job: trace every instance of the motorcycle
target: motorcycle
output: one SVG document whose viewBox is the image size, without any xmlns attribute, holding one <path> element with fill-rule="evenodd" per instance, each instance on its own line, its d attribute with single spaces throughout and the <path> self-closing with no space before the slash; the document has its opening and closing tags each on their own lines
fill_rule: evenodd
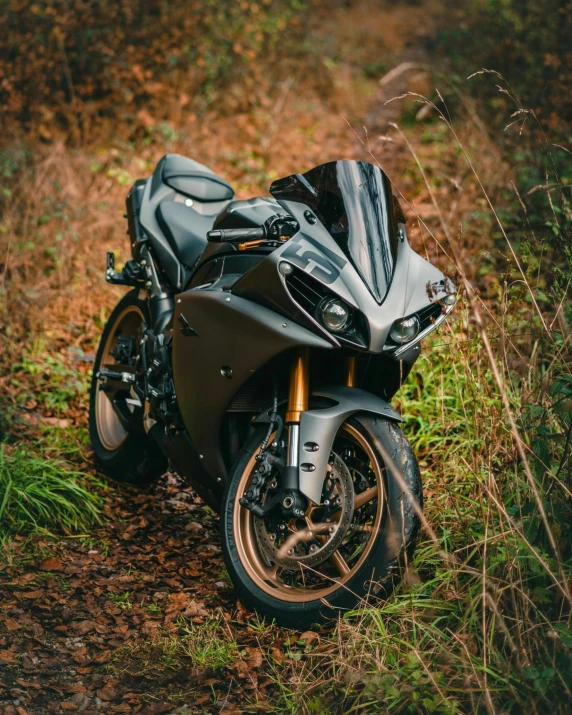
<svg viewBox="0 0 572 715">
<path fill-rule="evenodd" d="M 409 246 L 403 212 L 382 169 L 362 161 L 333 161 L 271 183 L 270 196 L 237 201 L 231 185 L 199 162 L 174 154 L 163 156 L 150 178 L 134 182 L 125 203 L 132 258 L 117 272 L 113 253 L 107 253 L 107 282 L 132 287 L 115 308 L 103 332 L 95 362 L 90 397 L 89 431 L 96 460 L 112 477 L 143 485 L 163 474 L 170 464 L 220 516 L 225 564 L 242 602 L 262 615 L 289 627 L 304 628 L 389 593 L 415 543 L 422 499 L 420 472 L 413 450 L 400 429 L 401 415 L 389 404 L 419 356 L 420 341 L 439 326 L 455 306 L 457 290 L 451 281 Z"/>
</svg>

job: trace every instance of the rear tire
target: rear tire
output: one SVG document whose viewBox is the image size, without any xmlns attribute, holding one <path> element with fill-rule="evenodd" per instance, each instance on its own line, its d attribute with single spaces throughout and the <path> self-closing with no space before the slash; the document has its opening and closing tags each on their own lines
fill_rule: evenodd
<svg viewBox="0 0 572 715">
<path fill-rule="evenodd" d="M 142 486 L 148 484 L 167 471 L 167 461 L 156 442 L 146 434 L 141 423 L 134 432 L 130 433 L 125 430 L 106 395 L 99 389 L 101 383 L 96 376 L 103 364 L 113 364 L 114 360 L 110 353 L 116 343 L 118 335 L 134 337 L 138 350 L 143 331 L 150 321 L 146 302 L 138 298 L 138 290 L 132 290 L 123 297 L 113 311 L 104 329 L 96 355 L 90 392 L 89 423 L 89 432 L 96 461 L 108 475 L 119 481 Z"/>
<path fill-rule="evenodd" d="M 252 514 L 239 505 L 238 501 L 245 491 L 262 438 L 258 433 L 246 444 L 234 465 L 223 500 L 221 524 L 223 552 L 227 568 L 242 602 L 250 608 L 284 626 L 304 629 L 332 618 L 341 613 L 387 596 L 398 579 L 406 557 L 412 552 L 419 527 L 419 520 L 409 498 L 385 464 L 383 455 L 387 455 L 399 470 L 412 496 L 422 506 L 422 489 L 419 468 L 411 447 L 396 423 L 368 414 L 353 415 L 340 429 L 333 446 L 341 455 L 340 446 L 354 441 L 368 456 L 370 466 L 367 484 L 362 476 L 366 468 L 351 467 L 352 451 L 347 452 L 346 465 L 354 484 L 354 521 L 364 515 L 366 491 L 376 493 L 368 501 L 369 517 L 351 533 L 370 533 L 369 539 L 359 552 L 345 539 L 338 550 L 312 569 L 300 569 L 317 581 L 316 573 L 329 573 L 323 581 L 324 589 L 312 584 L 306 591 L 308 576 L 292 581 L 288 567 L 277 567 L 269 556 L 268 547 L 261 546 L 261 521 L 255 522 Z M 287 574 L 284 583 L 280 583 L 278 573 Z M 278 543 L 276 537 L 270 534 L 270 542 Z M 360 545 L 367 536 L 358 536 Z M 336 564 L 339 572 L 332 571 L 332 564 Z M 358 507 L 360 492 L 363 505 Z M 361 554 L 358 559 L 352 553 Z M 374 471 L 377 482 L 373 483 Z"/>
</svg>

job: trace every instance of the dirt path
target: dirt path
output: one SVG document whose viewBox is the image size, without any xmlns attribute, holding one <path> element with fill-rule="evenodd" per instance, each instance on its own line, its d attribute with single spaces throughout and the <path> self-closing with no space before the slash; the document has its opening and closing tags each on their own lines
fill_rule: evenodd
<svg viewBox="0 0 572 715">
<path fill-rule="evenodd" d="M 167 712 L 183 702 L 196 704 L 189 712 L 209 712 L 211 707 L 228 701 L 225 711 L 234 712 L 231 702 L 265 701 L 270 685 L 266 658 L 273 648 L 282 653 L 287 634 L 272 628 L 260 629 L 258 621 L 238 605 L 221 559 L 217 517 L 170 476 L 153 490 L 143 493 L 123 487 L 108 502 L 115 519 L 88 538 L 39 541 L 33 550 L 17 547 L 11 552 L 1 588 L 4 634 L 0 643 L 1 684 L 2 688 L 1 713 L 118 712 Z M 217 662 L 206 641 L 213 639 L 223 646 Z"/>
</svg>

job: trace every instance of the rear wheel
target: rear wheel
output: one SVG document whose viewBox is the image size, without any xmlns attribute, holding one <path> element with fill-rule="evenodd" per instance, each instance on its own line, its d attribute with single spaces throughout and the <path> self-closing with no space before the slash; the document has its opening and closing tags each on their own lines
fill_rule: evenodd
<svg viewBox="0 0 572 715">
<path fill-rule="evenodd" d="M 411 494 L 421 504 L 421 484 L 419 470 L 411 447 L 396 424 L 370 415 L 353 416 L 340 428 L 333 445 L 320 505 L 312 505 L 301 519 L 283 520 L 280 515 L 258 518 L 239 504 L 239 500 L 251 484 L 261 439 L 258 435 L 245 447 L 232 472 L 223 505 L 222 538 L 226 563 L 241 599 L 248 606 L 286 626 L 303 628 L 335 616 L 338 612 L 353 609 L 369 598 L 378 598 L 389 593 L 397 577 L 405 555 L 413 546 L 419 523 L 410 499 L 386 467 L 384 456 L 398 468 Z M 270 475 L 265 482 L 262 501 L 271 498 L 279 487 L 279 476 Z"/>
<path fill-rule="evenodd" d="M 147 484 L 167 470 L 167 462 L 156 442 L 143 429 L 144 404 L 131 385 L 98 377 L 100 370 L 135 374 L 144 331 L 149 322 L 147 303 L 139 299 L 137 289 L 126 294 L 114 309 L 103 332 L 95 360 L 90 394 L 89 427 L 91 441 L 96 459 L 106 472 L 117 480 L 137 484 Z"/>
</svg>

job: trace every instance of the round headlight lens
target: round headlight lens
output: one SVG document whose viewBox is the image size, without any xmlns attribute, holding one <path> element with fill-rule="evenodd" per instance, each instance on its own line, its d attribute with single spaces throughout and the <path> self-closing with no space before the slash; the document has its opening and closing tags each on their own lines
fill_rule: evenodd
<svg viewBox="0 0 572 715">
<path fill-rule="evenodd" d="M 346 307 L 342 301 L 332 298 L 323 303 L 320 309 L 322 322 L 327 329 L 333 332 L 341 332 L 349 326 L 351 318 L 351 311 Z"/>
<path fill-rule="evenodd" d="M 418 334 L 420 327 L 418 319 L 415 315 L 411 317 L 396 322 L 393 325 L 390 331 L 390 338 L 395 342 L 399 344 L 404 344 L 414 339 Z"/>
</svg>

